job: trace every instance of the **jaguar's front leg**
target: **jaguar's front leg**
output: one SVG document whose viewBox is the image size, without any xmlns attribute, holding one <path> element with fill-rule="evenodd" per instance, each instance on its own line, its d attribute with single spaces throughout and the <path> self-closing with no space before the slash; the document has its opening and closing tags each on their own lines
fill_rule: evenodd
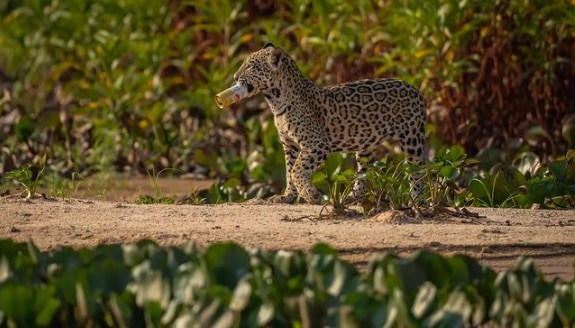
<svg viewBox="0 0 575 328">
<path fill-rule="evenodd" d="M 284 193 L 281 195 L 274 195 L 267 200 L 274 203 L 294 203 L 298 196 L 297 188 L 293 182 L 291 175 L 292 170 L 295 163 L 298 157 L 299 149 L 295 144 L 287 143 L 283 143 L 283 147 L 285 159 L 286 175 L 286 187 Z"/>
<path fill-rule="evenodd" d="M 324 150 L 315 148 L 314 150 L 304 149 L 301 150 L 293 167 L 291 177 L 301 197 L 303 197 L 308 204 L 321 204 L 323 201 L 323 196 L 311 182 L 311 177 L 313 173 L 318 167 L 320 164 L 324 162 L 327 156 L 328 152 Z"/>
</svg>

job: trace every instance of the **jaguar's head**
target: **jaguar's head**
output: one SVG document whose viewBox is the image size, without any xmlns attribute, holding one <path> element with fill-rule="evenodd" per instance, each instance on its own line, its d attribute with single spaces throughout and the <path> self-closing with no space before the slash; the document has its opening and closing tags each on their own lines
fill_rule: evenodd
<svg viewBox="0 0 575 328">
<path fill-rule="evenodd" d="M 268 90 L 274 85 L 279 75 L 282 64 L 291 59 L 283 49 L 276 47 L 271 43 L 266 43 L 262 49 L 248 55 L 239 69 L 234 75 L 234 80 L 240 85 L 246 87 L 249 97 Z"/>
</svg>

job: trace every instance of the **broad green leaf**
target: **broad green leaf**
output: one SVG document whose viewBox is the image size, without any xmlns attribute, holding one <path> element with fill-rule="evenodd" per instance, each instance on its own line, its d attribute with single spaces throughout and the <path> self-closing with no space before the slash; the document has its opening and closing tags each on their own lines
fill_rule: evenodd
<svg viewBox="0 0 575 328">
<path fill-rule="evenodd" d="M 428 322 L 424 325 L 427 327 L 435 327 L 439 328 L 440 327 L 444 328 L 457 327 L 465 327 L 465 323 L 464 319 L 460 313 L 456 313 L 445 310 L 440 310 L 431 316 L 430 315 Z"/>
<path fill-rule="evenodd" d="M 357 278 L 358 274 L 356 270 L 353 266 L 348 263 L 337 260 L 334 267 L 334 278 L 329 287 L 327 291 L 331 295 L 335 297 L 339 297 L 346 294 L 356 290 L 358 286 L 358 282 Z"/>
<path fill-rule="evenodd" d="M 211 327 L 216 328 L 228 328 L 233 327 L 234 323 L 234 315 L 231 311 L 227 311 L 221 315 L 211 326 Z"/>
<path fill-rule="evenodd" d="M 157 302 L 163 307 L 167 306 L 171 297 L 171 289 L 168 279 L 162 275 L 161 271 L 152 268 L 148 259 L 132 269 L 133 282 L 130 285 L 130 289 L 135 295 L 137 304 L 142 307 L 145 307 L 148 302 Z"/>
<path fill-rule="evenodd" d="M 419 289 L 413 303 L 411 311 L 416 318 L 421 318 L 425 315 L 433 308 L 437 306 L 436 293 L 437 295 L 437 288 L 432 283 L 428 282 L 424 282 Z"/>
<path fill-rule="evenodd" d="M 467 264 L 464 257 L 460 255 L 456 255 L 451 257 L 447 258 L 447 262 L 450 268 L 450 279 L 452 285 L 464 284 L 470 281 L 470 273 L 469 275 Z"/>
<path fill-rule="evenodd" d="M 562 161 L 556 160 L 548 164 L 548 166 L 550 173 L 554 175 L 556 178 L 558 183 L 559 182 L 566 182 L 567 165 L 568 161 Z"/>
<path fill-rule="evenodd" d="M 467 297 L 465 293 L 458 289 L 451 292 L 447 300 L 443 306 L 443 310 L 450 313 L 458 314 L 463 322 L 469 322 L 472 314 L 474 310 L 473 305 Z"/>
<path fill-rule="evenodd" d="M 272 303 L 268 302 L 264 302 L 261 306 L 258 311 L 257 318 L 257 324 L 260 326 L 264 326 L 268 325 L 273 318 L 275 311 L 274 305 Z"/>
<path fill-rule="evenodd" d="M 322 171 L 318 171 L 313 174 L 311 180 L 312 184 L 317 185 L 319 185 L 318 186 L 326 183 L 327 181 L 327 175 L 326 173 Z"/>
<path fill-rule="evenodd" d="M 327 244 L 323 243 L 317 243 L 310 249 L 310 253 L 324 256 L 329 255 L 335 256 L 336 257 L 338 256 L 338 252 L 333 248 Z"/>
<path fill-rule="evenodd" d="M 110 312 L 113 317 L 114 322 L 123 327 L 140 325 L 144 325 L 144 314 L 135 307 L 135 301 L 132 293 L 130 293 L 126 290 L 119 294 L 115 294 L 111 295 L 109 305 L 110 303 Z"/>
<path fill-rule="evenodd" d="M 566 325 L 575 322 L 575 282 L 556 287 L 557 291 L 557 301 L 556 306 L 558 315 L 565 326 Z"/>
<path fill-rule="evenodd" d="M 526 152 L 521 154 L 519 158 L 514 162 L 514 166 L 524 175 L 529 174 L 527 173 L 534 175 L 537 170 L 541 164 L 539 157 L 535 154 L 531 152 Z"/>
<path fill-rule="evenodd" d="M 464 159 L 466 155 L 465 151 L 463 147 L 459 145 L 454 145 L 456 146 L 451 146 L 450 148 L 446 149 L 444 156 L 443 154 L 444 159 L 448 161 L 453 163 L 457 161 L 462 160 Z"/>
<path fill-rule="evenodd" d="M 231 290 L 234 290 L 238 283 L 244 276 L 250 272 L 250 260 L 248 252 L 243 248 L 237 244 L 233 243 L 221 243 L 212 245 L 205 250 L 204 257 L 208 272 L 214 283 L 215 283 L 225 286 Z"/>
<path fill-rule="evenodd" d="M 340 172 L 342 163 L 342 154 L 333 153 L 329 154 L 325 162 L 325 170 L 328 177 L 332 178 Z"/>
<path fill-rule="evenodd" d="M 342 174 L 337 174 L 332 177 L 333 182 L 338 183 L 352 182 L 350 180 L 350 177 Z"/>
<path fill-rule="evenodd" d="M 246 279 L 247 276 L 240 280 L 233 293 L 232 299 L 229 307 L 231 311 L 238 312 L 242 311 L 248 304 L 250 300 L 252 293 L 252 287 L 248 279 Z"/>
<path fill-rule="evenodd" d="M 442 289 L 448 287 L 451 283 L 451 276 L 450 267 L 448 262 L 445 257 L 433 252 L 425 250 L 422 250 L 413 255 L 413 261 L 419 264 L 421 267 L 426 268 L 427 274 L 427 280 L 433 283 L 438 289 Z"/>
<path fill-rule="evenodd" d="M 35 302 L 34 308 L 37 314 L 36 313 L 35 325 L 42 327 L 46 327 L 50 325 L 54 320 L 54 316 L 60 308 L 62 301 L 56 297 L 58 296 L 55 294 L 56 288 L 52 285 L 46 287 L 38 289 L 35 298 Z"/>
<path fill-rule="evenodd" d="M 149 299 L 144 305 L 144 310 L 147 326 L 154 326 L 156 327 L 160 325 L 162 318 L 163 313 L 163 309 L 167 307 L 166 305 L 161 305 L 159 301 Z"/>
<path fill-rule="evenodd" d="M 35 302 L 33 288 L 29 286 L 9 284 L 0 285 L 0 310 L 4 315 L 6 317 L 13 321 L 16 325 L 24 327 L 27 326 L 33 326 L 36 316 L 33 305 Z"/>
<path fill-rule="evenodd" d="M 440 173 L 440 175 L 450 180 L 452 180 L 456 179 L 459 175 L 459 170 L 456 168 L 452 166 L 446 166 L 442 167 L 439 173 Z"/>
<path fill-rule="evenodd" d="M 535 314 L 534 312 L 533 316 L 537 317 L 538 325 L 544 327 L 548 327 L 552 326 L 553 321 L 556 311 L 556 298 L 545 298 L 536 305 Z"/>
<path fill-rule="evenodd" d="M 12 272 L 11 271 L 9 262 L 7 258 L 3 255 L 0 259 L 0 284 L 4 283 L 7 280 L 12 276 Z"/>
</svg>

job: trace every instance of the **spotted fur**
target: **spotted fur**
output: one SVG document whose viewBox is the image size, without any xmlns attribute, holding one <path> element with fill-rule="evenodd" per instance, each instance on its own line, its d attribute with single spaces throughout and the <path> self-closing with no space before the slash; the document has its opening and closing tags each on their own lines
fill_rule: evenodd
<svg viewBox="0 0 575 328">
<path fill-rule="evenodd" d="M 424 148 L 425 105 L 423 97 L 417 89 L 402 81 L 390 79 L 371 79 L 341 84 L 324 88 L 317 86 L 303 75 L 292 58 L 282 49 L 267 43 L 263 49 L 248 55 L 239 69 L 233 76 L 236 81 L 247 88 L 249 96 L 263 93 L 272 112 L 285 154 L 287 184 L 284 194 L 273 196 L 270 200 L 274 202 L 293 203 L 299 196 L 312 205 L 322 203 L 322 194 L 311 184 L 311 175 L 331 152 L 354 152 L 357 159 L 366 157 L 368 161 L 357 161 L 358 172 L 364 172 L 368 163 L 377 160 L 384 140 L 391 137 L 397 137 L 404 151 L 416 162 L 420 161 Z M 355 201 L 362 199 L 366 192 L 365 181 L 360 179 L 355 183 L 352 197 Z M 412 195 L 418 195 L 422 189 L 416 178 L 411 177 Z"/>
</svg>

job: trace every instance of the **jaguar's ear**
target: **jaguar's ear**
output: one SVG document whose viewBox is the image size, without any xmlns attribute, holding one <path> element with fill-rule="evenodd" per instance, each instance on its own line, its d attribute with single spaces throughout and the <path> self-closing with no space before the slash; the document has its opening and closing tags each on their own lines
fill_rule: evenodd
<svg viewBox="0 0 575 328">
<path fill-rule="evenodd" d="M 281 65 L 282 59 L 285 54 L 283 50 L 283 49 L 274 47 L 273 51 L 270 54 L 268 59 L 270 66 L 273 70 L 278 70 Z"/>
<path fill-rule="evenodd" d="M 265 49 L 269 47 L 274 48 L 276 48 L 274 44 L 269 42 L 268 42 L 264 44 L 263 49 Z"/>
</svg>

